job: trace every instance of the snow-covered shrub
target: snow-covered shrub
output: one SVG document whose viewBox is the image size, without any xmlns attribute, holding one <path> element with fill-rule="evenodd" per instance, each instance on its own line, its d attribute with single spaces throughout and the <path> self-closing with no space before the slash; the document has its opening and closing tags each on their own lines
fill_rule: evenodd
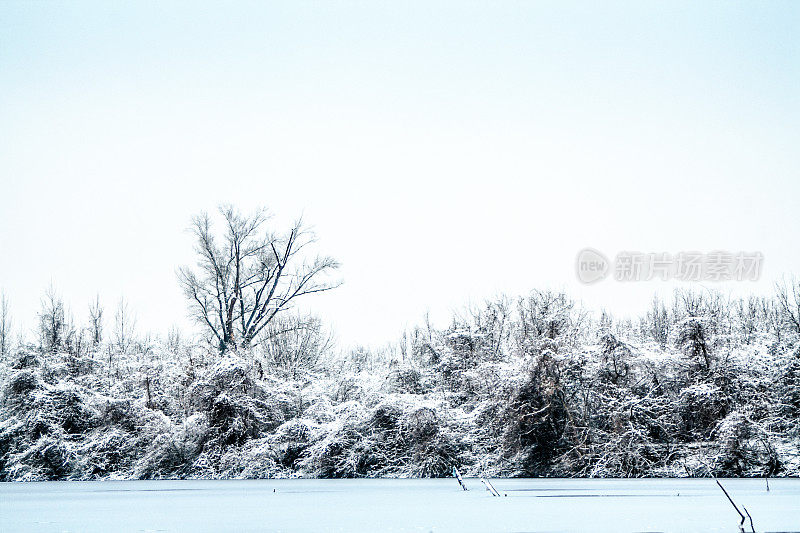
<svg viewBox="0 0 800 533">
<path fill-rule="evenodd" d="M 195 464 L 195 472 L 205 477 L 251 479 L 280 478 L 289 477 L 291 471 L 280 464 L 274 448 L 268 441 L 269 439 L 251 440 L 241 447 L 227 449 L 216 461 L 216 467 L 206 473 Z"/>
<path fill-rule="evenodd" d="M 131 400 L 108 399 L 101 404 L 99 409 L 101 421 L 106 425 L 119 428 L 125 431 L 131 432 L 135 431 L 140 420 L 141 413 L 136 409 Z"/>
<path fill-rule="evenodd" d="M 364 477 L 369 475 L 370 471 L 369 467 L 374 465 L 375 461 L 368 457 L 370 444 L 367 440 L 367 436 L 361 433 L 358 426 L 351 421 L 345 421 L 341 426 L 331 431 L 321 440 L 308 449 L 305 457 L 301 462 L 303 469 L 315 476 L 326 478 L 343 478 Z"/>
<path fill-rule="evenodd" d="M 525 382 L 513 391 L 511 400 L 500 416 L 499 421 L 503 428 L 505 453 L 509 457 L 515 456 L 521 472 L 527 475 L 541 475 L 547 472 L 551 460 L 563 449 L 565 444 L 564 437 L 569 416 L 565 399 L 565 391 L 559 379 L 561 363 L 549 352 L 544 352 L 537 360 Z"/>
<path fill-rule="evenodd" d="M 457 433 L 450 430 L 440 419 L 435 410 L 429 407 L 420 407 L 406 412 L 402 426 L 402 437 L 407 444 L 410 454 L 410 463 L 404 473 L 412 477 L 442 477 L 451 475 L 453 465 L 460 465 L 462 461 L 462 454 L 466 447 L 460 440 Z"/>
<path fill-rule="evenodd" d="M 351 403 L 340 420 L 322 439 L 314 443 L 306 452 L 302 464 L 306 471 L 324 477 L 424 476 L 429 477 L 448 475 L 457 461 L 458 447 L 452 443 L 449 437 L 440 433 L 438 419 L 433 411 L 427 408 L 415 409 L 401 401 L 389 399 L 368 411 L 356 404 Z"/>
<path fill-rule="evenodd" d="M 404 473 L 410 477 L 421 477 L 425 478 L 444 477 L 452 475 L 452 467 L 462 462 L 462 456 L 465 446 L 451 435 L 444 433 L 438 433 L 429 439 L 418 443 L 412 446 L 412 454 L 410 464 Z"/>
<path fill-rule="evenodd" d="M 392 390 L 401 393 L 419 394 L 424 392 L 422 382 L 422 375 L 419 370 L 410 366 L 402 366 L 395 369 L 390 373 L 389 382 Z"/>
<path fill-rule="evenodd" d="M 363 389 L 357 378 L 350 376 L 346 376 L 336 382 L 333 397 L 336 402 L 346 403 L 363 395 Z"/>
<path fill-rule="evenodd" d="M 313 438 L 314 428 L 310 422 L 300 419 L 293 419 L 278 427 L 274 435 L 270 440 L 274 443 L 271 456 L 276 463 L 290 470 L 296 469 L 301 458 Z"/>
<path fill-rule="evenodd" d="M 678 414 L 682 420 L 681 431 L 681 437 L 687 440 L 698 438 L 707 438 L 715 426 L 717 421 L 724 417 L 729 411 L 729 400 L 718 386 L 708 383 L 687 386 L 680 393 L 676 406 Z"/>
<path fill-rule="evenodd" d="M 37 395 L 34 402 L 36 408 L 47 413 L 51 422 L 61 427 L 68 434 L 80 434 L 101 424 L 99 414 L 89 402 L 84 392 L 74 385 L 60 383 L 56 386 L 51 387 Z"/>
<path fill-rule="evenodd" d="M 174 424 L 163 414 L 148 410 L 146 422 L 137 433 L 137 447 L 143 451 L 131 469 L 131 477 L 138 479 L 181 478 L 191 477 L 193 464 L 200 453 L 209 433 L 207 422 L 203 416 L 197 415 L 190 417 L 181 425 Z"/>
<path fill-rule="evenodd" d="M 748 472 L 755 462 L 757 458 L 749 444 L 750 439 L 754 436 L 752 424 L 744 413 L 738 411 L 734 411 L 721 420 L 715 431 L 715 436 L 719 446 L 717 455 L 714 459 L 714 468 L 717 475 L 734 477 L 743 475 Z"/>
<path fill-rule="evenodd" d="M 11 466 L 8 471 L 8 479 L 23 481 L 36 481 L 70 479 L 75 479 L 79 458 L 69 441 L 65 440 L 63 434 L 53 434 L 43 435 L 19 453 L 10 458 Z"/>
<path fill-rule="evenodd" d="M 779 385 L 780 389 L 780 414 L 786 417 L 787 420 L 794 421 L 794 425 L 796 429 L 800 429 L 800 343 L 797 347 L 787 359 L 784 369 L 780 372 L 780 381 Z"/>
<path fill-rule="evenodd" d="M 293 419 L 283 424 L 276 429 L 274 436 L 275 442 L 307 442 L 311 436 L 312 428 L 307 422 L 301 419 Z"/>
<path fill-rule="evenodd" d="M 704 317 L 690 316 L 677 324 L 677 328 L 675 342 L 676 346 L 683 350 L 707 371 L 711 368 L 711 361 L 710 342 L 707 321 L 708 323 L 708 319 Z"/>
<path fill-rule="evenodd" d="M 238 445 L 249 439 L 260 437 L 264 432 L 275 427 L 283 419 L 272 417 L 281 415 L 269 408 L 262 402 L 245 396 L 232 397 L 224 393 L 214 399 L 209 409 L 208 416 L 212 442 L 221 446 Z"/>
<path fill-rule="evenodd" d="M 428 440 L 436 435 L 439 431 L 440 421 L 435 411 L 428 407 L 421 407 L 411 411 L 405 415 L 403 423 L 404 432 L 405 430 L 415 442 L 422 442 Z"/>
<path fill-rule="evenodd" d="M 333 421 L 336 417 L 333 406 L 327 398 L 323 397 L 318 397 L 306 408 L 303 414 L 304 417 L 312 420 L 317 423 L 325 423 Z"/>
<path fill-rule="evenodd" d="M 517 316 L 514 335 L 516 345 L 521 353 L 532 355 L 540 354 L 546 349 L 557 353 L 559 344 L 567 344 L 571 343 L 576 332 L 574 328 L 574 303 L 563 293 L 536 290 L 531 292 L 527 297 L 520 298 L 517 303 Z"/>
<path fill-rule="evenodd" d="M 26 397 L 31 392 L 35 390 L 39 387 L 39 380 L 37 376 L 34 372 L 26 370 L 20 370 L 11 375 L 7 383 L 5 390 L 5 398 L 11 402 L 20 401 Z"/>
<path fill-rule="evenodd" d="M 22 369 L 37 367 L 41 365 L 40 356 L 35 350 L 30 347 L 23 346 L 18 349 L 11 365 L 11 368 L 19 370 Z"/>
<path fill-rule="evenodd" d="M 599 378 L 615 384 L 625 380 L 628 376 L 630 372 L 630 367 L 628 362 L 631 356 L 631 351 L 625 344 L 621 342 L 610 332 L 606 332 L 600 339 L 600 343 L 602 347 L 601 356 L 603 367 L 599 373 Z"/>
<path fill-rule="evenodd" d="M 251 373 L 252 369 L 250 364 L 243 359 L 233 354 L 229 354 L 228 356 L 217 362 L 204 373 L 201 379 L 197 380 L 191 387 L 189 392 L 190 404 L 193 409 L 202 410 L 209 410 L 216 397 L 225 391 L 234 394 L 248 394 L 253 392 L 256 385 Z"/>
<path fill-rule="evenodd" d="M 563 473 L 567 473 L 579 466 L 580 473 L 594 477 L 640 477 L 668 471 L 669 462 L 673 457 L 673 446 L 671 440 L 679 423 L 672 411 L 670 399 L 655 392 L 641 398 L 617 389 L 610 388 L 602 391 L 605 402 L 604 408 L 608 413 L 596 417 L 595 422 L 598 426 L 590 435 L 590 440 L 597 445 L 574 448 L 572 454 L 580 449 L 584 454 L 579 462 L 565 463 Z"/>
<path fill-rule="evenodd" d="M 113 427 L 104 431 L 100 431 L 88 437 L 78 451 L 84 461 L 83 476 L 90 479 L 105 478 L 121 472 L 126 472 L 130 471 L 139 453 L 139 443 L 137 437 L 126 431 Z"/>
<path fill-rule="evenodd" d="M 182 439 L 180 435 L 171 432 L 158 435 L 151 444 L 143 457 L 138 461 L 133 470 L 135 477 L 139 479 L 153 479 L 186 478 L 190 472 L 190 467 L 197 454 L 197 448 L 193 442 Z"/>
</svg>

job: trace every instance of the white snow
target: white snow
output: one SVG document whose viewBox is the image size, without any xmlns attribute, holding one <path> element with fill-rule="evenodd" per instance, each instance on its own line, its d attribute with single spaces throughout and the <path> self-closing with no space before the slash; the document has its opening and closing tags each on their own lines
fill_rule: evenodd
<svg viewBox="0 0 800 533">
<path fill-rule="evenodd" d="M 213 531 L 336 532 L 514 532 L 565 531 L 616 532 L 669 531 L 738 532 L 738 516 L 712 479 L 492 479 L 501 497 L 493 497 L 476 478 L 464 480 L 471 490 L 463 492 L 455 479 L 421 480 L 374 479 L 342 480 L 234 480 L 0 483 L 0 530 L 7 532 Z M 800 479 L 771 479 L 768 493 L 763 479 L 721 480 L 736 502 L 750 511 L 757 531 L 800 531 Z"/>
</svg>

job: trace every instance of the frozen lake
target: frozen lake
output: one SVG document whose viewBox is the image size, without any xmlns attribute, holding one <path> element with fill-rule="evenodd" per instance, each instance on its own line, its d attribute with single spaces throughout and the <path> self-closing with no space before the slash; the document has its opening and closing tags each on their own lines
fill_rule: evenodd
<svg viewBox="0 0 800 533">
<path fill-rule="evenodd" d="M 307 531 L 406 532 L 536 532 L 567 531 L 618 532 L 669 531 L 737 532 L 738 516 L 712 479 L 639 480 L 519 479 L 492 480 L 502 497 L 492 497 L 477 479 L 464 480 L 471 491 L 463 493 L 454 479 L 430 480 L 358 480 L 111 481 L 97 482 L 0 483 L 0 532 L 214 531 L 259 531 L 294 532 Z M 750 510 L 757 531 L 800 531 L 800 479 L 771 479 L 768 493 L 763 480 L 722 480 L 736 502 Z"/>
</svg>

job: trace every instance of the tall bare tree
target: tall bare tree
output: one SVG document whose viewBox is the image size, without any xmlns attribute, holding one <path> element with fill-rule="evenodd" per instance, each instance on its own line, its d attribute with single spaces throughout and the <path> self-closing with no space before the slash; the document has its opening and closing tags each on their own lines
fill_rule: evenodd
<svg viewBox="0 0 800 533">
<path fill-rule="evenodd" d="M 95 348 L 102 342 L 103 334 L 103 318 L 104 310 L 99 299 L 99 295 L 96 295 L 95 299 L 89 305 L 89 331 L 92 344 Z"/>
<path fill-rule="evenodd" d="M 785 279 L 775 284 L 776 297 L 784 316 L 784 318 L 790 330 L 800 334 L 800 280 L 793 277 L 788 280 Z"/>
<path fill-rule="evenodd" d="M 255 344 L 261 333 L 280 313 L 288 310 L 297 299 L 305 295 L 330 290 L 340 284 L 327 276 L 339 266 L 333 258 L 318 256 L 307 261 L 306 248 L 315 241 L 313 233 L 298 219 L 285 234 L 275 234 L 263 228 L 268 219 L 266 210 L 260 209 L 249 215 L 244 215 L 231 206 L 221 206 L 219 210 L 224 221 L 224 228 L 216 235 L 211 219 L 206 212 L 193 218 L 192 231 L 196 239 L 197 264 L 195 269 L 184 267 L 179 270 L 179 280 L 189 302 L 192 314 L 199 323 L 206 327 L 218 342 L 221 353 L 233 348 L 246 348 Z"/>
<path fill-rule="evenodd" d="M 41 304 L 41 309 L 39 313 L 39 328 L 40 342 L 43 350 L 54 353 L 64 348 L 68 329 L 63 301 L 51 284 L 46 292 Z"/>
<path fill-rule="evenodd" d="M 8 354 L 11 348 L 11 332 L 12 324 L 7 296 L 4 291 L 0 293 L 0 357 L 5 358 Z"/>
<path fill-rule="evenodd" d="M 130 311 L 128 303 L 123 296 L 120 299 L 115 315 L 114 332 L 114 340 L 119 350 L 124 353 L 127 351 L 134 339 L 136 324 L 136 316 Z"/>
</svg>

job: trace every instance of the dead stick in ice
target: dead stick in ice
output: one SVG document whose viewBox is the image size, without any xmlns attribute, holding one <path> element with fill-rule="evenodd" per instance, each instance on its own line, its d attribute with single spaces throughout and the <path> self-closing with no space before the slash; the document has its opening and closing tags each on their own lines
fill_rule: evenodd
<svg viewBox="0 0 800 533">
<path fill-rule="evenodd" d="M 715 481 L 716 483 L 721 489 L 727 498 L 741 518 L 739 527 L 741 532 L 744 532 L 745 515 L 740 511 L 727 491 L 713 473 L 708 465 L 705 462 L 701 463 L 705 466 L 708 473 Z M 751 517 L 751 530 L 755 533 Z"/>
<path fill-rule="evenodd" d="M 753 521 L 751 516 L 747 509 L 743 505 L 743 508 L 745 512 L 746 513 L 750 523 L 752 533 L 756 533 L 754 527 Z"/>
<path fill-rule="evenodd" d="M 462 490 L 467 491 L 468 489 L 464 483 L 460 474 L 456 467 L 454 465 L 453 470 L 453 474 L 454 476 L 457 480 L 462 489 Z"/>
<path fill-rule="evenodd" d="M 481 481 L 485 484 L 486 488 L 493 496 L 498 497 L 500 496 L 499 492 L 497 491 L 489 481 L 481 477 Z"/>
<path fill-rule="evenodd" d="M 745 531 L 743 526 L 746 519 L 745 515 L 738 508 L 731 497 L 721 483 L 715 478 L 716 483 L 721 489 L 736 511 L 740 515 L 741 519 L 740 525 L 739 526 L 741 532 Z"/>
</svg>

